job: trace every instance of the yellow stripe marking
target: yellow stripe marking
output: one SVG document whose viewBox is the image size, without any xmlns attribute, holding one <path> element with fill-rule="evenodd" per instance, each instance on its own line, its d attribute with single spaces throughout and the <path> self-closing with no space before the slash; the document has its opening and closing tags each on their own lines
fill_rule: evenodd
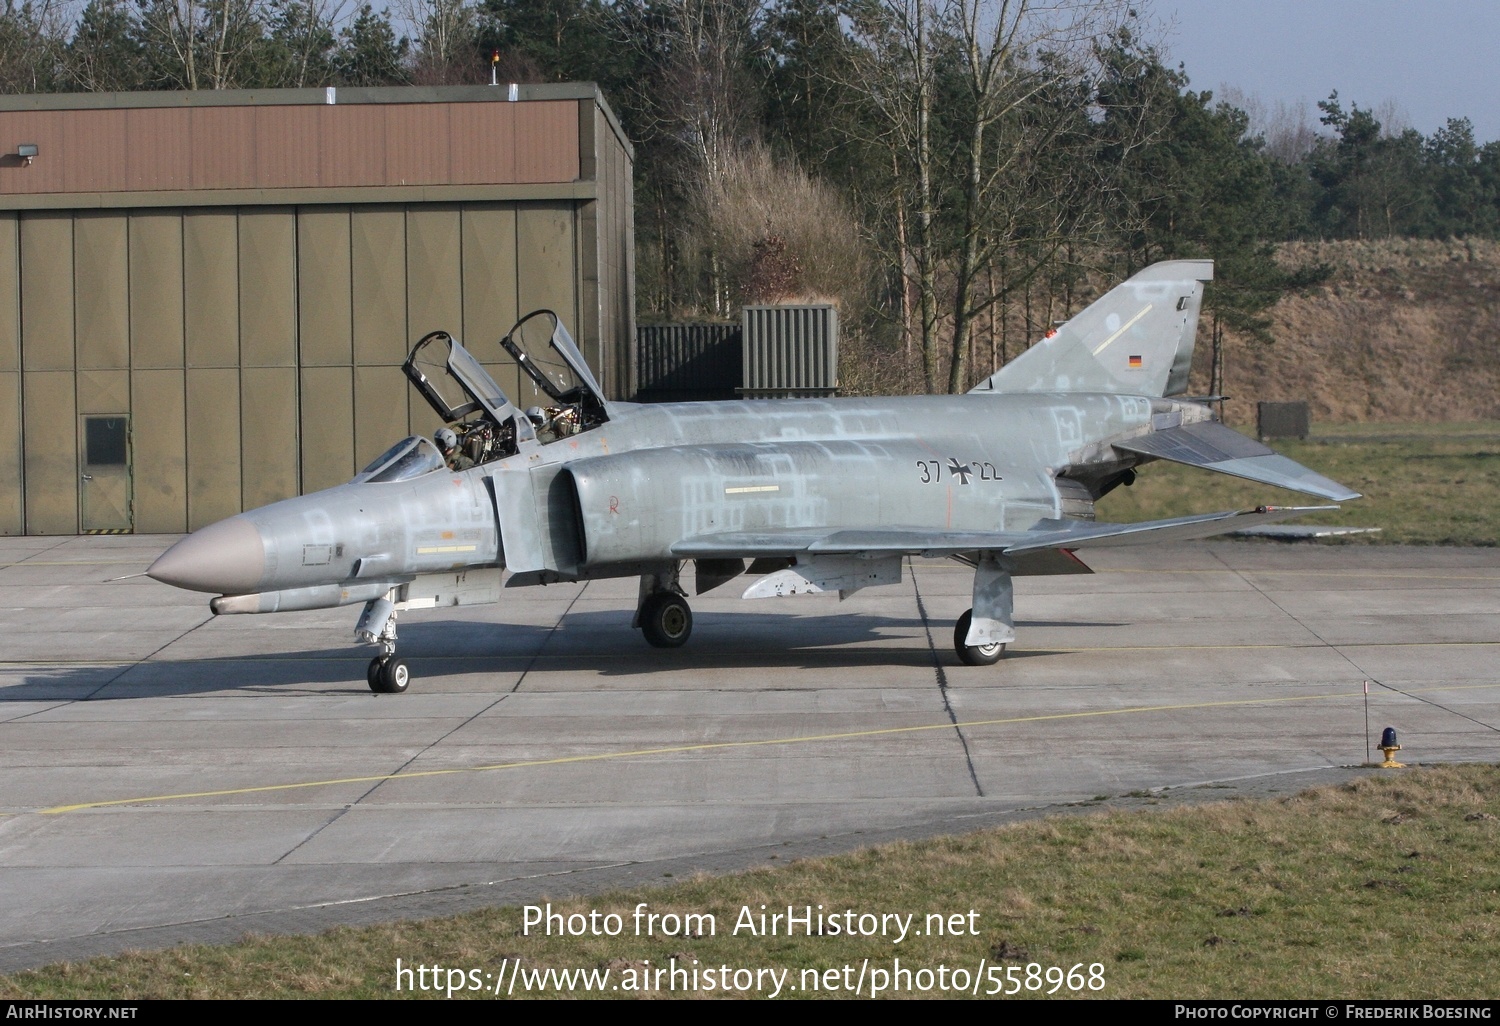
<svg viewBox="0 0 1500 1026">
<path fill-rule="evenodd" d="M 55 815 L 88 809 L 179 800 L 265 793 L 348 784 L 361 784 L 507 770 L 721 750 L 790 745 L 963 728 L 1021 724 L 1146 713 L 1165 712 L 1363 697 L 1361 690 L 1311 695 L 1135 707 L 956 722 L 949 722 L 785 738 L 706 743 L 455 768 L 374 775 L 100 801 L 58 806 L 40 810 L 40 814 Z M 1444 686 L 1421 689 L 1407 689 L 1409 693 L 1500 688 L 1500 682 L 1486 684 Z"/>
<path fill-rule="evenodd" d="M 1107 347 L 1151 310 L 1154 305 L 1148 303 L 1144 308 L 1113 334 L 1093 350 L 1093 355 L 1097 356 Z"/>
<path fill-rule="evenodd" d="M 423 546 L 417 548 L 417 554 L 423 554 L 466 552 L 472 552 L 476 550 L 476 545 L 449 545 L 447 546 Z"/>
<path fill-rule="evenodd" d="M 745 486 L 727 487 L 723 490 L 726 495 L 755 493 L 772 492 L 777 492 L 781 489 L 779 485 L 759 485 L 755 486 Z"/>
</svg>

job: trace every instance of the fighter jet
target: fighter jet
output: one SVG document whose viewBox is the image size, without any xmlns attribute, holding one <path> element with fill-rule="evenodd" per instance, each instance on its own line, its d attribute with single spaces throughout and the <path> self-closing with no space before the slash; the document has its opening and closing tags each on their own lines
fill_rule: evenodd
<svg viewBox="0 0 1500 1026">
<path fill-rule="evenodd" d="M 417 341 L 402 369 L 449 427 L 437 433 L 450 451 L 421 436 L 400 440 L 344 485 L 239 514 L 196 531 L 167 550 L 146 572 L 155 580 L 213 595 L 214 614 L 261 613 L 362 604 L 355 637 L 379 648 L 366 673 L 373 692 L 403 693 L 412 673 L 397 653 L 396 618 L 409 610 L 499 601 L 509 589 L 557 582 L 638 576 L 639 598 L 633 624 L 653 647 L 673 648 L 687 643 L 694 622 L 680 574 L 690 559 L 699 595 L 747 574 L 746 599 L 837 591 L 842 599 L 866 587 L 899 583 L 907 557 L 948 557 L 973 568 L 972 606 L 954 625 L 954 650 L 965 665 L 992 665 L 1014 639 L 1013 580 L 1017 575 L 1091 572 L 1076 552 L 1090 548 L 1205 537 L 1332 507 L 1261 507 L 1136 523 L 1103 523 L 1094 518 L 1094 503 L 1155 459 L 1181 463 L 1338 501 L 1359 495 L 1219 423 L 1209 405 L 1185 397 L 1200 305 L 1211 261 L 1171 261 L 1150 266 L 1109 292 L 965 395 L 771 400 L 643 405 L 608 400 L 561 321 L 550 310 L 531 313 L 498 343 L 548 399 L 547 406 L 518 410 L 460 341 L 439 330 Z"/>
</svg>

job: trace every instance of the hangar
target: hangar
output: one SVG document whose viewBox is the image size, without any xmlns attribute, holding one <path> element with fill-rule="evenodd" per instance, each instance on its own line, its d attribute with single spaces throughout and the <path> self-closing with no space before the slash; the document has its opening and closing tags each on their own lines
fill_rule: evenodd
<svg viewBox="0 0 1500 1026">
<path fill-rule="evenodd" d="M 398 437 L 438 426 L 426 404 L 412 400 L 399 366 L 415 338 L 439 328 L 465 340 L 521 406 L 532 397 L 494 343 L 522 312 L 545 306 L 561 314 L 612 398 L 634 393 L 632 150 L 609 106 L 592 84 L 174 92 L 0 97 L 0 534 L 178 533 L 272 501 L 345 481 Z"/>
</svg>

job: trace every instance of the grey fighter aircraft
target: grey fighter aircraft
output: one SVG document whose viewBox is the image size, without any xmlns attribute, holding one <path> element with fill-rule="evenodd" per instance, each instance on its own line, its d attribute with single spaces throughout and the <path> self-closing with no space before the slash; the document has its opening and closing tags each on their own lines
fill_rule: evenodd
<svg viewBox="0 0 1500 1026">
<path fill-rule="evenodd" d="M 1206 405 L 1184 398 L 1204 284 L 1213 277 L 1210 261 L 1173 261 L 1149 266 L 1101 298 L 965 395 L 748 401 L 647 405 L 608 401 L 563 325 L 549 310 L 527 315 L 498 343 L 551 401 L 545 408 L 517 409 L 459 340 L 437 331 L 418 341 L 403 368 L 413 384 L 450 427 L 450 455 L 422 436 L 399 441 L 346 484 L 234 516 L 194 532 L 167 550 L 147 571 L 156 581 L 211 594 L 214 613 L 260 613 L 363 604 L 355 634 L 379 649 L 366 674 L 374 692 L 404 692 L 411 672 L 396 652 L 396 616 L 406 610 L 499 601 L 504 589 L 607 577 L 640 577 L 634 624 L 652 646 L 671 648 L 688 641 L 693 617 L 678 574 L 692 559 L 698 594 L 748 573 L 747 599 L 835 591 L 843 598 L 865 587 L 900 582 L 906 556 L 950 557 L 974 568 L 972 607 L 954 626 L 956 655 L 970 666 L 994 663 L 1014 637 L 1012 578 L 1025 574 L 1089 573 L 1077 550 L 1215 535 L 1328 507 L 1264 507 L 1129 524 L 1096 522 L 1093 503 L 1152 460 L 1169 460 L 1339 501 L 1359 495 L 1224 426 Z"/>
</svg>

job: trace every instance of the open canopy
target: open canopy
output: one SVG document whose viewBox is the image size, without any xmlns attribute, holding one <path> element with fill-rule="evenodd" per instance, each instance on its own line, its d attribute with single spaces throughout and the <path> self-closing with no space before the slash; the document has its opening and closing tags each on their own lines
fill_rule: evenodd
<svg viewBox="0 0 1500 1026">
<path fill-rule="evenodd" d="M 581 431 L 609 420 L 602 389 L 592 374 L 575 343 L 554 312 L 547 310 L 537 310 L 523 317 L 500 342 L 538 389 L 558 405 L 576 409 Z"/>
</svg>

